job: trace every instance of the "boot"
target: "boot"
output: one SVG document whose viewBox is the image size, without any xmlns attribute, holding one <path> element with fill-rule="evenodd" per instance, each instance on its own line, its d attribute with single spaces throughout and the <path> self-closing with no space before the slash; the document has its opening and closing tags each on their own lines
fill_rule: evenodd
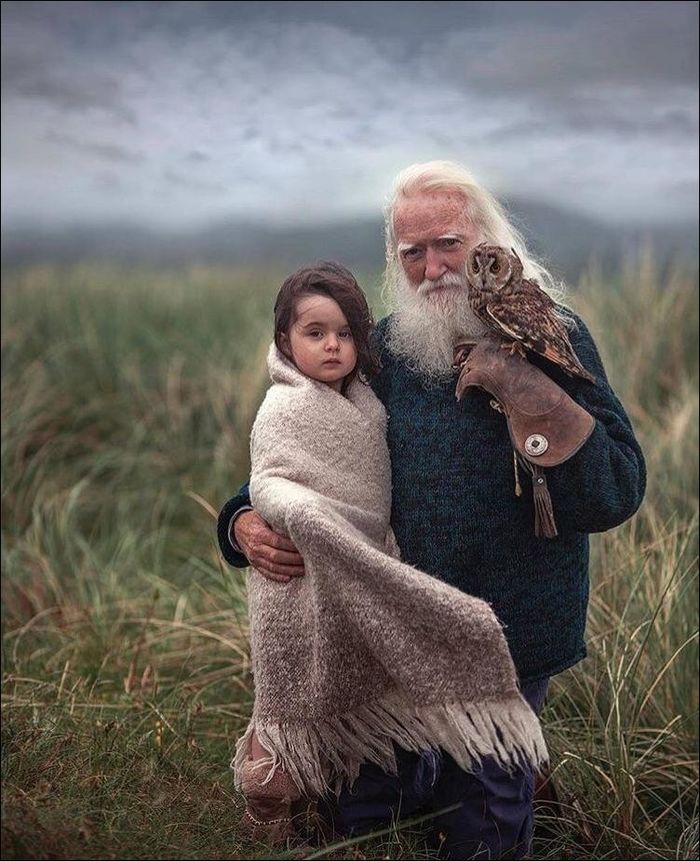
<svg viewBox="0 0 700 861">
<path fill-rule="evenodd" d="M 306 806 L 305 802 L 296 786 L 286 773 L 278 768 L 269 782 L 262 784 L 267 772 L 262 760 L 251 759 L 246 760 L 241 779 L 241 788 L 246 800 L 246 806 L 241 822 L 241 827 L 252 840 L 274 845 L 297 837 L 298 832 L 293 820 Z"/>
</svg>

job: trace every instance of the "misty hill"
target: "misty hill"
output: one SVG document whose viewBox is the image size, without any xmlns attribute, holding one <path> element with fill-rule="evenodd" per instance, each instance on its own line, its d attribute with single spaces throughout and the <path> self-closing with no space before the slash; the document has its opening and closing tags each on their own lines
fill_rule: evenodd
<svg viewBox="0 0 700 861">
<path fill-rule="evenodd" d="M 384 254 L 381 218 L 298 226 L 275 226 L 232 219 L 189 231 L 160 231 L 133 224 L 87 224 L 55 229 L 7 228 L 2 232 L 2 262 L 7 266 L 41 262 L 69 263 L 101 260 L 149 265 L 188 266 L 196 263 L 244 266 L 276 265 L 294 267 L 321 259 L 336 259 L 351 267 L 374 268 L 383 266 Z M 659 262 L 665 263 L 670 255 L 677 255 L 689 261 L 696 261 L 698 253 L 698 224 L 674 226 L 654 225 L 645 228 L 612 227 L 589 217 L 536 201 L 511 198 L 506 201 L 508 210 L 533 251 L 544 258 L 558 275 L 574 279 L 594 255 L 604 266 L 617 266 L 621 254 L 631 252 L 646 240 L 651 242 Z"/>
</svg>

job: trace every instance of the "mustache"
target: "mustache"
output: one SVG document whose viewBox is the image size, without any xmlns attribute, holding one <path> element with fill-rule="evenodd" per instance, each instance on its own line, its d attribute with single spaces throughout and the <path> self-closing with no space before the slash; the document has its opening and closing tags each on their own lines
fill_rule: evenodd
<svg viewBox="0 0 700 861">
<path fill-rule="evenodd" d="M 448 287 L 453 287 L 467 289 L 467 283 L 466 276 L 462 276 L 456 273 L 448 273 L 435 280 L 425 279 L 416 289 L 416 294 L 420 296 L 425 296 L 437 289 Z"/>
</svg>

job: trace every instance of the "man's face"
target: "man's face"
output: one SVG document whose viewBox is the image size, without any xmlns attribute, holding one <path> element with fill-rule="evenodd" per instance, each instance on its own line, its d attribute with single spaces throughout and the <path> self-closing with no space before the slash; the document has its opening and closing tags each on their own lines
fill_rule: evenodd
<svg viewBox="0 0 700 861">
<path fill-rule="evenodd" d="M 397 265 L 393 258 L 387 262 L 386 281 L 392 296 L 392 319 L 387 343 L 391 352 L 408 363 L 424 380 L 444 383 L 452 378 L 453 349 L 456 340 L 463 338 L 477 339 L 483 335 L 486 326 L 474 314 L 469 301 L 466 265 L 469 250 L 483 240 L 480 233 L 467 217 L 465 197 L 460 192 L 443 189 L 420 192 L 399 200 L 395 206 L 393 226 L 397 247 Z"/>
<path fill-rule="evenodd" d="M 462 193 L 444 189 L 422 191 L 403 199 L 397 204 L 394 215 L 394 229 L 397 245 L 398 257 L 411 287 L 418 292 L 429 297 L 436 296 L 446 290 L 453 290 L 466 287 L 465 269 L 468 251 L 479 242 L 478 231 L 467 219 L 465 201 Z"/>
</svg>

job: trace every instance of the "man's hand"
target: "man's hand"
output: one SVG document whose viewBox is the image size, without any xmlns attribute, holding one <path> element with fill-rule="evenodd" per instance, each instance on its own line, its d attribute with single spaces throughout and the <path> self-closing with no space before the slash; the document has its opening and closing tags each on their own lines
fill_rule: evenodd
<svg viewBox="0 0 700 861">
<path fill-rule="evenodd" d="M 236 518 L 233 529 L 236 541 L 253 567 L 268 579 L 287 584 L 294 577 L 303 576 L 305 572 L 303 559 L 290 539 L 277 533 L 254 511 L 245 511 Z"/>
</svg>

